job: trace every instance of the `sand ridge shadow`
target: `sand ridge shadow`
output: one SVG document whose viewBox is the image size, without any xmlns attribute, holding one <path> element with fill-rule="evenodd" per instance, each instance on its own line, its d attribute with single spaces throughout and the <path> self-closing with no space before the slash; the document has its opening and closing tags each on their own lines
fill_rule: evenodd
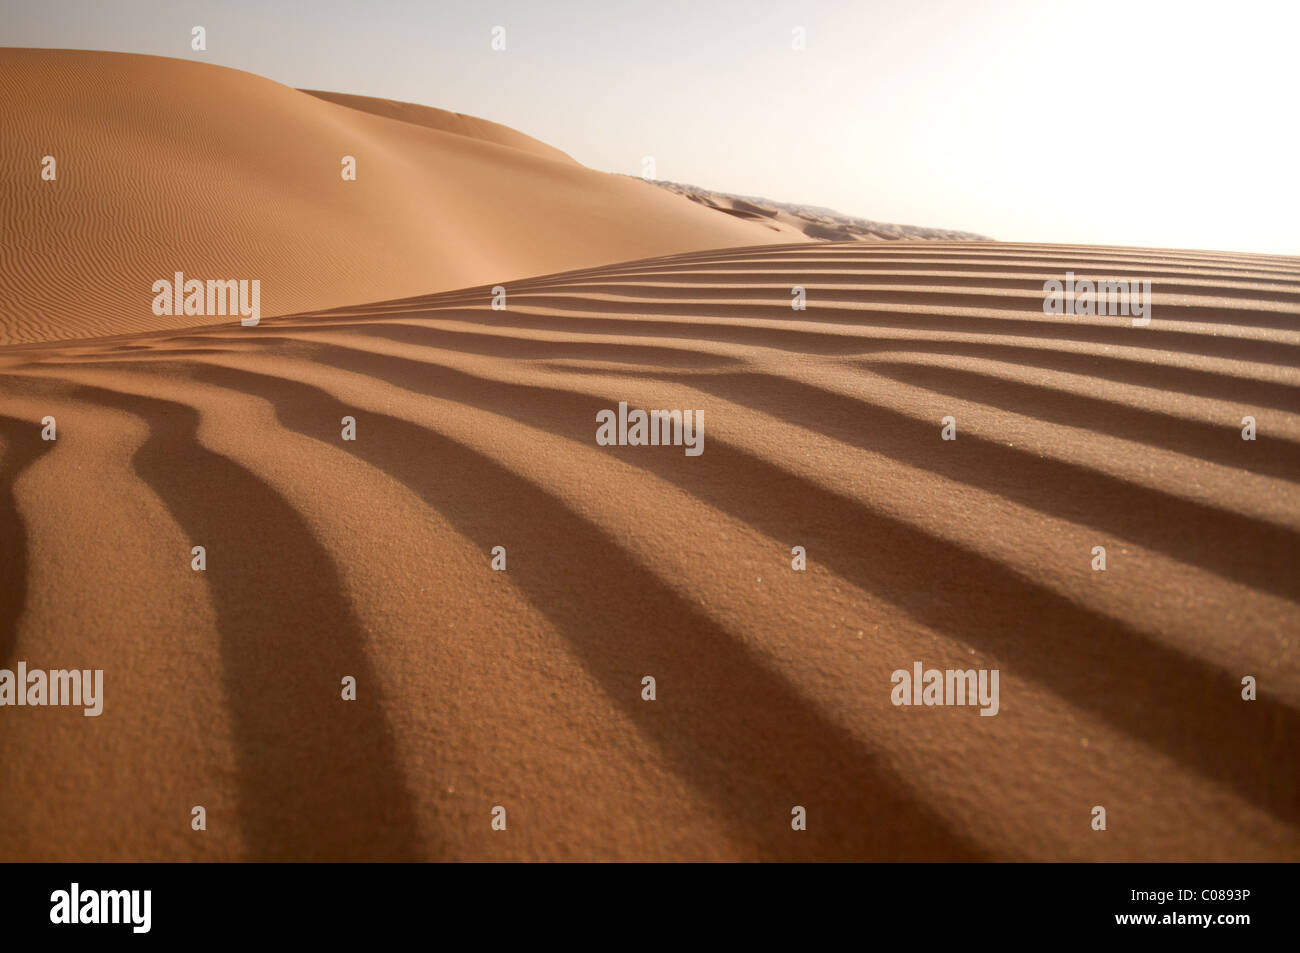
<svg viewBox="0 0 1300 953">
<path fill-rule="evenodd" d="M 1221 783 L 1293 825 L 1300 826 L 1300 762 L 1291 756 L 1291 740 L 1300 736 L 1300 712 L 1268 698 L 1241 705 L 1235 675 L 1153 639 L 1125 623 L 1089 609 L 985 555 L 825 489 L 713 437 L 708 452 L 697 458 L 635 453 L 636 448 L 606 448 L 625 462 L 653 473 L 771 537 L 816 547 L 820 561 L 850 582 L 893 603 L 930 628 L 1006 659 L 1009 667 L 1172 756 L 1197 773 Z M 544 387 L 500 382 L 425 362 L 320 344 L 314 361 L 381 379 L 399 387 L 477 407 L 585 444 L 593 440 L 595 412 L 615 400 Z M 1038 631 L 1039 638 L 1024 638 L 1026 626 Z"/>
<path fill-rule="evenodd" d="M 1300 480 L 1300 444 L 1282 438 L 1253 443 L 1242 440 L 1236 423 L 1230 419 L 1221 424 L 1172 416 L 1129 403 L 1087 395 L 1043 385 L 1004 378 L 994 374 L 946 366 L 939 367 L 903 362 L 874 360 L 865 366 L 874 374 L 949 397 L 1023 413 L 1029 407 L 1037 420 L 1098 432 L 1228 467 L 1296 482 Z M 1296 404 L 1300 407 L 1300 388 L 1295 389 Z"/>
<path fill-rule="evenodd" d="M 420 828 L 385 716 L 379 680 L 366 656 L 363 632 L 346 599 L 331 558 L 287 501 L 249 470 L 198 443 L 198 410 L 185 404 L 92 386 L 80 386 L 72 393 L 78 399 L 129 412 L 147 423 L 149 435 L 132 460 L 136 472 L 155 492 L 191 540 L 206 547 L 207 569 L 195 584 L 207 584 L 218 617 L 225 688 L 237 750 L 240 821 L 251 860 L 411 860 L 425 857 Z M 341 700 L 342 676 L 353 675 L 358 683 L 357 701 Z M 177 553 L 177 574 L 192 575 L 189 553 Z"/>
<path fill-rule="evenodd" d="M 1293 412 L 1297 403 L 1296 386 L 1202 369 L 1148 363 L 1111 355 L 1091 354 L 1013 343 L 960 340 L 898 339 L 842 334 L 793 325 L 784 327 L 756 326 L 720 319 L 688 323 L 611 317 L 575 318 L 514 309 L 504 317 L 498 312 L 466 310 L 463 315 L 441 311 L 387 311 L 343 325 L 335 321 L 298 321 L 282 326 L 285 332 L 393 327 L 392 321 L 448 318 L 475 321 L 490 327 L 563 333 L 606 334 L 613 338 L 631 333 L 639 337 L 659 337 L 678 344 L 706 342 L 774 349 L 793 353 L 850 357 L 893 352 L 926 353 L 983 358 L 1042 369 L 1056 370 L 1248 405 Z M 445 334 L 461 333 L 440 329 Z"/>
<path fill-rule="evenodd" d="M 3 439 L 3 450 L 0 454 L 0 665 L 5 665 L 13 659 L 17 644 L 19 622 L 26 607 L 29 569 L 27 530 L 17 507 L 14 491 L 15 484 L 29 466 L 53 445 L 41 439 L 41 423 L 0 414 L 0 435 Z"/>
<path fill-rule="evenodd" d="M 774 859 L 977 859 L 982 853 L 943 818 L 912 797 L 871 752 L 726 631 L 635 560 L 618 543 L 551 494 L 485 456 L 445 436 L 400 419 L 369 411 L 363 413 L 366 436 L 348 450 L 409 487 L 486 553 L 497 543 L 509 541 L 509 578 L 563 634 L 611 699 L 662 751 L 678 772 L 715 802 L 737 840 Z M 282 425 L 322 442 L 337 446 L 331 420 L 356 411 L 314 386 L 223 366 L 195 365 L 194 379 L 272 400 Z M 790 806 L 799 803 L 836 817 L 836 826 L 790 838 Z M 639 699 L 640 677 L 655 672 L 663 702 L 650 707 Z M 565 564 L 586 575 L 562 576 Z"/>
<path fill-rule="evenodd" d="M 975 314 L 945 314 L 928 311 L 900 311 L 824 306 L 792 316 L 789 296 L 773 295 L 771 303 L 714 301 L 703 303 L 649 299 L 618 304 L 589 297 L 518 292 L 508 298 L 511 308 L 535 306 L 575 315 L 608 315 L 622 309 L 639 316 L 744 320 L 778 320 L 861 329 L 877 328 L 897 330 L 1032 337 L 1039 340 L 1128 347 L 1202 357 L 1226 358 L 1289 368 L 1300 365 L 1300 345 L 1278 340 L 1241 337 L 1163 328 L 1154 333 L 1136 334 L 1126 324 L 1102 325 L 1050 319 L 1038 309 L 1025 310 L 1027 316 L 991 317 Z M 918 300 L 896 295 L 897 300 L 869 299 L 873 306 L 941 306 L 952 302 Z M 624 333 L 639 326 L 623 319 Z M 842 304 L 861 300 L 861 296 L 844 298 Z M 968 303 L 962 306 L 966 310 L 977 310 Z"/>
<path fill-rule="evenodd" d="M 1108 532 L 1249 586 L 1300 603 L 1300 535 L 1276 524 L 1183 498 L 1081 465 L 1028 452 L 967 433 L 954 443 L 937 439 L 944 393 L 934 392 L 934 425 L 892 409 L 797 381 L 756 372 L 695 373 L 687 377 L 666 372 L 652 375 L 654 379 L 679 382 L 854 446 L 1004 497 L 1043 513 Z M 1103 419 L 1093 419 L 1088 429 L 1104 434 Z M 625 372 L 611 368 L 601 372 L 616 376 Z"/>
</svg>

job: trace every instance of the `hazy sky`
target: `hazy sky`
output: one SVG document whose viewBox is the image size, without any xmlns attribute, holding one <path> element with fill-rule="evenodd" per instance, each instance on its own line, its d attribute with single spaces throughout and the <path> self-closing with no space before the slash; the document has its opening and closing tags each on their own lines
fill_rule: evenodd
<svg viewBox="0 0 1300 953">
<path fill-rule="evenodd" d="M 0 45 L 115 50 L 198 59 L 250 71 L 286 84 L 412 101 L 496 120 L 553 144 L 593 168 L 639 175 L 643 155 L 654 155 L 658 177 L 720 190 L 816 205 L 882 221 L 977 231 L 1004 240 L 1114 243 L 1300 254 L 1300 65 L 1300 0 L 788 0 L 669 0 L 369 2 L 242 0 L 101 3 L 41 0 L 0 10 Z M 207 53 L 190 51 L 190 28 L 207 28 Z M 506 50 L 491 50 L 491 30 L 506 27 Z M 793 28 L 806 30 L 807 50 L 792 50 Z"/>
</svg>

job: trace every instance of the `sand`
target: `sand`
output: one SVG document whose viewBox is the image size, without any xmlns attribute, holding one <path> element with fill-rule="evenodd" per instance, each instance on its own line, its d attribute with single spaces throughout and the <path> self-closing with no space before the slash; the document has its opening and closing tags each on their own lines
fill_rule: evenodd
<svg viewBox="0 0 1300 953">
<path fill-rule="evenodd" d="M 0 856 L 14 859 L 1296 859 L 1300 854 L 1296 773 L 1300 419 L 1296 403 L 1300 261 L 1261 256 L 985 243 L 893 243 L 761 247 L 660 258 L 519 282 L 500 312 L 486 287 L 263 322 L 6 350 L 0 372 L 6 594 L 0 639 L 5 659 L 106 669 L 105 714 L 26 708 L 0 712 Z M 1142 329 L 1112 318 L 1046 318 L 1041 283 L 1068 270 L 1155 277 L 1154 322 Z M 705 452 L 693 459 L 677 447 L 596 447 L 595 412 L 618 403 L 705 411 Z M 1001 711 L 891 705 L 891 672 L 914 665 L 1000 670 Z M 808 286 L 806 313 L 785 304 L 793 282 Z M 1240 699 L 1242 676 L 1258 677 L 1259 700 Z M 208 830 L 189 830 L 191 806 L 207 808 Z M 38 439 L 42 416 L 57 417 L 57 441 Z M 191 570 L 191 546 L 206 546 L 207 571 Z M 1244 414 L 1258 419 L 1259 439 L 1240 439 Z M 1089 568 L 1095 545 L 1107 547 L 1107 572 Z M 807 808 L 807 831 L 790 830 L 792 807 Z M 791 547 L 806 547 L 808 570 L 791 570 Z M 939 439 L 945 415 L 957 418 L 958 440 Z M 340 700 L 345 675 L 358 679 L 357 701 Z M 1108 830 L 1091 830 L 1093 807 L 1107 807 Z M 507 547 L 506 571 L 491 569 L 493 547 Z M 342 417 L 356 418 L 356 441 L 341 439 Z M 493 807 L 506 808 L 507 830 L 491 830 Z M 656 678 L 656 700 L 641 699 L 643 676 Z"/>
<path fill-rule="evenodd" d="M 0 860 L 1300 860 L 1300 575 L 1300 259 L 1212 252 L 981 242 L 807 243 L 636 181 L 592 172 L 521 133 L 438 110 L 306 93 L 227 69 L 117 54 L 2 52 L 4 200 L 25 240 L 0 252 L 0 669 L 102 669 L 104 708 L 0 707 Z M 148 283 L 179 269 L 198 277 L 263 278 L 262 324 L 150 313 Z M 1043 314 L 1043 283 L 1067 273 L 1152 279 L 1154 320 Z M 1000 672 L 1000 710 L 893 705 L 891 674 L 923 667 Z M 703 411 L 704 447 L 597 445 L 596 414 L 618 406 Z M 56 124 L 57 193 L 16 177 L 43 154 L 34 132 Z M 361 154 L 358 182 L 337 182 L 340 152 Z M 1258 699 L 1242 700 L 1243 676 L 1257 678 Z"/>
</svg>

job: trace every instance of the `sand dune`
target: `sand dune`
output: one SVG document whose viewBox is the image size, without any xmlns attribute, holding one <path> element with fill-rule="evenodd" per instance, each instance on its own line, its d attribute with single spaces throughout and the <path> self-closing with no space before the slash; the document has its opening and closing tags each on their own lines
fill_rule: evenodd
<svg viewBox="0 0 1300 953">
<path fill-rule="evenodd" d="M 879 222 L 848 215 L 829 208 L 782 202 L 755 196 L 744 196 L 707 190 L 697 186 L 663 180 L 654 180 L 655 185 L 687 198 L 700 205 L 739 219 L 788 228 L 813 240 L 824 241 L 947 240 L 955 241 L 992 240 L 987 236 L 955 230 Z"/>
<path fill-rule="evenodd" d="M 475 139 L 498 144 L 571 165 L 580 165 L 570 156 L 558 149 L 503 125 L 475 117 L 426 106 L 385 99 L 318 90 L 301 90 L 315 97 L 365 112 Z"/>
<path fill-rule="evenodd" d="M 591 171 L 549 146 L 495 123 L 424 107 L 329 93 L 306 93 L 248 73 L 185 60 L 102 52 L 0 49 L 0 205 L 4 205 L 6 238 L 0 248 L 0 344 L 134 332 L 196 323 L 152 313 L 152 283 L 178 272 L 203 280 L 258 279 L 262 288 L 261 314 L 272 315 L 424 293 L 666 253 L 803 239 L 795 229 L 732 219 L 626 177 Z M 342 156 L 356 158 L 356 181 L 342 180 Z M 41 179 L 45 155 L 55 158 L 55 180 Z"/>
<path fill-rule="evenodd" d="M 1300 260 L 1266 256 L 1002 243 L 897 243 L 760 246 L 659 257 L 513 282 L 504 312 L 478 287 L 263 321 L 0 350 L 1 663 L 105 669 L 105 714 L 6 708 L 0 753 L 0 858 L 95 859 L 1300 859 L 1300 654 Z M 1066 271 L 1154 279 L 1154 321 L 1144 329 L 1113 318 L 1044 316 L 1041 283 Z M 920 661 L 929 667 L 1000 669 L 1000 713 L 892 706 L 890 673 Z M 596 446 L 595 414 L 618 404 L 704 410 L 705 449 Z M 1259 678 L 1258 701 L 1240 700 L 1242 675 Z M 207 807 L 208 831 L 189 830 L 191 806 Z M 807 832 L 790 830 L 791 806 L 808 808 Z M 338 699 L 343 675 L 359 680 L 355 703 Z M 790 310 L 792 285 L 807 287 L 808 311 Z M 561 162 L 531 158 L 539 175 L 560 177 Z M 191 546 L 207 547 L 207 571 L 191 571 Z M 807 547 L 808 571 L 791 570 L 791 547 Z M 1258 419 L 1259 440 L 1241 440 L 1242 416 Z M 1108 808 L 1108 831 L 1090 829 L 1093 806 Z M 58 440 L 39 439 L 43 416 L 57 417 Z M 507 831 L 489 829 L 493 806 L 507 808 Z M 492 547 L 507 547 L 507 571 L 490 569 Z M 952 415 L 959 439 L 940 440 L 940 418 Z M 1105 574 L 1089 568 L 1096 545 L 1110 555 Z M 83 305 L 81 330 L 98 328 L 98 309 Z M 644 675 L 657 678 L 657 700 L 641 700 Z M 341 440 L 342 417 L 356 418 L 356 441 Z M 330 113 L 332 123 L 391 122 Z"/>
</svg>

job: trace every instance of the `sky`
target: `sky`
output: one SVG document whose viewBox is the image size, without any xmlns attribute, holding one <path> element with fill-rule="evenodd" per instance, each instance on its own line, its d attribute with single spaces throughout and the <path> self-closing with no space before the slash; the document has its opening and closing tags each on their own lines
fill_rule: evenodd
<svg viewBox="0 0 1300 953">
<path fill-rule="evenodd" d="M 271 0 L 68 2 L 45 0 L 0 8 L 0 45 L 125 51 L 200 60 L 256 73 L 285 84 L 410 101 L 492 119 L 543 140 L 595 169 L 639 175 L 645 156 L 654 156 L 656 177 L 722 191 L 829 208 L 873 220 L 971 231 L 1004 240 L 1199 248 L 1300 255 L 1300 0 L 686 0 L 602 0 L 290 2 Z M 207 52 L 190 50 L 191 27 L 206 28 Z M 505 27 L 505 50 L 492 50 L 493 27 Z M 796 27 L 806 36 L 806 49 L 794 49 Z"/>
</svg>

